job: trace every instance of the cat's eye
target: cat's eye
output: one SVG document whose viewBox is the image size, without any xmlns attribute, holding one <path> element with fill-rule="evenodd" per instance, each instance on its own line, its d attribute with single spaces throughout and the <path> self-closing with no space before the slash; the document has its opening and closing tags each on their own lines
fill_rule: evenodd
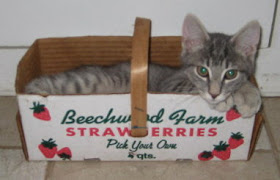
<svg viewBox="0 0 280 180">
<path fill-rule="evenodd" d="M 202 66 L 198 66 L 197 69 L 197 73 L 202 77 L 207 77 L 209 74 L 208 69 Z"/>
<path fill-rule="evenodd" d="M 237 77 L 238 71 L 233 69 L 232 70 L 228 70 L 225 74 L 225 79 L 229 80 L 233 79 Z"/>
</svg>

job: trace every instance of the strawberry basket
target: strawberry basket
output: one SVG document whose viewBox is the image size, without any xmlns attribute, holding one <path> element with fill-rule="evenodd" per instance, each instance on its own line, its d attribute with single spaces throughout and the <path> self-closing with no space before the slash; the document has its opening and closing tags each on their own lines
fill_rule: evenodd
<svg viewBox="0 0 280 180">
<path fill-rule="evenodd" d="M 150 19 L 136 18 L 134 36 L 96 36 L 40 39 L 36 40 L 23 57 L 18 65 L 16 81 L 16 89 L 19 108 L 17 120 L 26 160 L 84 160 L 99 159 L 103 161 L 171 161 L 187 159 L 206 161 L 213 160 L 248 160 L 252 153 L 256 142 L 257 135 L 262 121 L 260 113 L 253 117 L 244 119 L 233 110 L 223 113 L 210 109 L 207 104 L 199 95 L 181 94 L 164 94 L 147 92 L 147 80 L 148 60 L 157 63 L 173 66 L 180 66 L 181 37 L 150 37 Z M 78 95 L 51 95 L 47 96 L 24 94 L 24 88 L 27 83 L 38 76 L 65 71 L 85 64 L 110 65 L 131 60 L 131 94 L 100 94 Z"/>
</svg>

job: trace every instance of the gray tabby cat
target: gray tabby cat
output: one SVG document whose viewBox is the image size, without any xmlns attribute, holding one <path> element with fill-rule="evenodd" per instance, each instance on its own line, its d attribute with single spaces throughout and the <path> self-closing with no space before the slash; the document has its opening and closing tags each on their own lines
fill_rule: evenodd
<svg viewBox="0 0 280 180">
<path fill-rule="evenodd" d="M 208 33 L 204 27 L 196 17 L 192 15 L 187 15 L 183 25 L 182 50 L 181 59 L 184 65 L 179 68 L 173 68 L 165 66 L 153 64 L 149 64 L 149 91 L 167 93 L 199 93 L 201 97 L 207 101 L 211 108 L 221 111 L 226 111 L 235 106 L 241 115 L 246 118 L 252 116 L 259 110 L 261 103 L 261 98 L 258 89 L 247 80 L 253 74 L 255 69 L 255 58 L 260 38 L 260 25 L 256 20 L 249 23 L 233 36 L 217 33 Z M 128 93 L 130 90 L 130 63 L 122 63 L 117 65 L 107 67 L 97 66 L 86 66 L 54 75 L 40 77 L 29 83 L 26 87 L 26 93 L 37 94 L 79 94 L 102 93 Z"/>
</svg>

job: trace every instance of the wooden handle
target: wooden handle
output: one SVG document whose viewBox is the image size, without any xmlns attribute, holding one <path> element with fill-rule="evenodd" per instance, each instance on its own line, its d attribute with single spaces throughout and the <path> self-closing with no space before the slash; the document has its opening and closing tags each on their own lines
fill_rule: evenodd
<svg viewBox="0 0 280 180">
<path fill-rule="evenodd" d="M 149 42 L 150 37 L 151 21 L 148 19 L 140 18 L 136 18 L 135 25 L 134 33 L 132 43 L 132 50 L 131 73 L 131 117 L 132 121 L 131 128 L 131 135 L 134 137 L 143 137 L 147 135 L 147 90 L 148 82 L 147 84 L 148 74 L 148 64 Z"/>
</svg>

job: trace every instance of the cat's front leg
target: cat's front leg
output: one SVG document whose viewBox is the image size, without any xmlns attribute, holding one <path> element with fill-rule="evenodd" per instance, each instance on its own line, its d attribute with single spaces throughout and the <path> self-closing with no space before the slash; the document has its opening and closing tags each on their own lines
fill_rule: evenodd
<svg viewBox="0 0 280 180">
<path fill-rule="evenodd" d="M 222 101 L 217 104 L 209 104 L 210 108 L 213 109 L 214 109 L 220 112 L 225 112 L 232 108 L 234 105 L 233 96 L 230 95 L 226 100 Z"/>
<path fill-rule="evenodd" d="M 259 90 L 249 81 L 242 85 L 240 89 L 239 89 L 232 95 L 233 97 L 233 102 L 236 107 L 236 108 L 243 118 L 247 118 L 252 116 L 256 114 L 259 110 L 261 106 L 261 96 Z"/>
</svg>

